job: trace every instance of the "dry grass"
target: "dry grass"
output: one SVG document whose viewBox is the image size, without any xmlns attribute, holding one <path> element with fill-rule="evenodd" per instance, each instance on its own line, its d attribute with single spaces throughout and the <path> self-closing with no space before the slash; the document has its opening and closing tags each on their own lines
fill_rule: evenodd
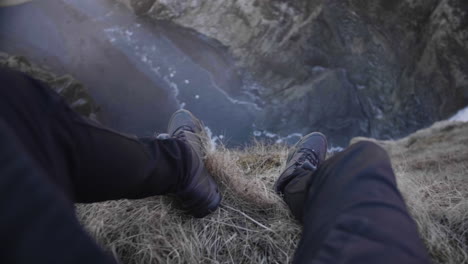
<svg viewBox="0 0 468 264">
<path fill-rule="evenodd" d="M 224 200 L 220 209 L 205 219 L 192 219 L 174 208 L 172 198 L 162 197 L 133 201 L 122 200 L 90 205 L 78 205 L 78 213 L 81 220 L 93 236 L 124 263 L 289 263 L 300 236 L 300 226 L 292 219 L 282 201 L 272 191 L 272 185 L 285 163 L 287 149 L 282 146 L 267 146 L 259 144 L 251 148 L 241 151 L 220 148 L 208 155 L 208 167 L 221 185 Z M 468 227 L 468 124 L 441 124 L 396 142 L 378 142 L 390 151 L 400 187 L 406 199 L 410 210 L 419 225 L 420 231 L 435 263 L 463 263 L 468 261 L 467 233 Z"/>
<path fill-rule="evenodd" d="M 389 151 L 397 177 L 399 187 L 407 201 L 408 207 L 419 227 L 420 233 L 426 244 L 434 263 L 449 263 L 453 264 L 468 263 L 468 123 L 440 122 L 430 128 L 422 130 L 408 137 L 398 141 L 385 141 L 377 142 Z M 363 139 L 354 139 L 358 141 Z"/>
<path fill-rule="evenodd" d="M 103 245 L 110 250 L 124 263 L 288 263 L 291 259 L 300 234 L 300 226 L 292 220 L 287 209 L 278 196 L 273 193 L 272 188 L 274 181 L 285 161 L 287 148 L 279 146 L 267 147 L 262 145 L 258 145 L 248 151 L 240 151 L 219 149 L 209 154 L 207 165 L 220 184 L 223 195 L 223 205 L 213 214 L 203 219 L 196 219 L 186 216 L 176 209 L 170 197 L 159 197 L 136 201 L 122 200 L 90 205 L 81 205 L 77 207 L 79 216 L 92 235 Z"/>
</svg>

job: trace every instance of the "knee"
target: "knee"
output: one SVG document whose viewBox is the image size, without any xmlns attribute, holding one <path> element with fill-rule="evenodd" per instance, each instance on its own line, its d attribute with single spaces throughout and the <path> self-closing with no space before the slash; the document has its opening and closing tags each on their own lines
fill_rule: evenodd
<svg viewBox="0 0 468 264">
<path fill-rule="evenodd" d="M 327 161 L 326 166 L 337 170 L 337 175 L 351 175 L 354 177 L 362 177 L 362 175 L 380 175 L 385 177 L 390 176 L 393 178 L 393 173 L 390 158 L 386 151 L 382 147 L 375 143 L 367 141 L 363 141 L 352 145 L 344 151 Z M 377 170 L 380 173 L 376 173 Z"/>
<path fill-rule="evenodd" d="M 390 166 L 390 160 L 389 156 L 386 151 L 382 147 L 375 143 L 368 141 L 361 141 L 350 146 L 343 152 L 338 155 L 338 160 L 342 160 L 344 162 L 352 164 L 359 167 L 360 165 L 365 164 L 366 166 L 375 165 L 380 165 L 385 164 Z"/>
<path fill-rule="evenodd" d="M 355 153 L 356 154 L 363 155 L 376 156 L 380 156 L 385 155 L 383 156 L 388 156 L 387 152 L 379 145 L 373 142 L 369 141 L 361 141 L 359 142 L 354 144 L 349 147 L 348 150 Z"/>
</svg>

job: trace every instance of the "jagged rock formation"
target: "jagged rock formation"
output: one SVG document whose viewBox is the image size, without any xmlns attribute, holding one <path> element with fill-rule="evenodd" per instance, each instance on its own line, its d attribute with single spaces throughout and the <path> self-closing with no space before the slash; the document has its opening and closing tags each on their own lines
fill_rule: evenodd
<svg viewBox="0 0 468 264">
<path fill-rule="evenodd" d="M 79 113 L 94 120 L 98 121 L 98 115 L 99 109 L 85 87 L 71 76 L 67 75 L 59 76 L 42 67 L 32 64 L 27 58 L 20 56 L 14 56 L 4 53 L 0 53 L 0 66 L 6 67 L 23 72 L 36 79 L 48 84 L 53 89 L 62 96 L 64 97 L 71 107 L 73 109 Z"/>
<path fill-rule="evenodd" d="M 352 0 L 341 1 L 309 0 L 290 1 L 282 0 L 259 0 L 253 1 L 237 0 L 215 1 L 183 0 L 178 1 L 158 0 L 117 0 L 125 3 L 138 14 L 171 21 L 199 32 L 217 40 L 228 47 L 237 60 L 239 68 L 248 70 L 267 88 L 258 92 L 265 103 L 265 113 L 259 118 L 264 128 L 284 133 L 319 129 L 334 136 L 368 135 L 381 138 L 398 137 L 449 116 L 468 103 L 468 5 L 462 0 L 380 0 L 374 1 Z"/>
</svg>

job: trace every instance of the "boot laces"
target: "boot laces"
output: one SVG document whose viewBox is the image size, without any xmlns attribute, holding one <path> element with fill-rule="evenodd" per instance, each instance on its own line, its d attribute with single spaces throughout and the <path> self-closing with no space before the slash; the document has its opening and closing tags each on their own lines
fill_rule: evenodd
<svg viewBox="0 0 468 264">
<path fill-rule="evenodd" d="M 180 140 L 185 141 L 186 141 L 186 133 L 184 132 L 188 132 L 195 133 L 194 129 L 190 126 L 188 125 L 184 125 L 179 127 L 178 127 L 174 133 L 173 132 L 173 137 Z"/>
<path fill-rule="evenodd" d="M 319 156 L 316 152 L 315 150 L 307 148 L 303 148 L 299 150 L 298 153 L 302 153 L 302 154 L 295 164 L 297 166 L 302 167 L 307 160 L 314 168 L 315 169 L 317 168 L 319 161 Z"/>
</svg>

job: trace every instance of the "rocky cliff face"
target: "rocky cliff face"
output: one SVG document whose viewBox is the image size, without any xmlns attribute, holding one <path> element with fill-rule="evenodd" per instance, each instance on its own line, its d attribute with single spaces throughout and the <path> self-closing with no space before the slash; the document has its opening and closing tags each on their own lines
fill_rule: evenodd
<svg viewBox="0 0 468 264">
<path fill-rule="evenodd" d="M 468 103 L 468 5 L 462 0 L 380 0 L 374 1 L 352 0 L 341 1 L 333 0 L 258 0 L 254 1 L 238 0 L 119 0 L 134 10 L 137 14 L 150 16 L 156 19 L 168 20 L 197 31 L 220 42 L 227 47 L 237 60 L 238 68 L 251 72 L 266 88 L 257 92 L 265 103 L 264 113 L 258 117 L 260 126 L 270 130 L 286 133 L 319 129 L 333 136 L 345 136 L 367 135 L 380 138 L 397 137 L 450 115 Z"/>
</svg>

